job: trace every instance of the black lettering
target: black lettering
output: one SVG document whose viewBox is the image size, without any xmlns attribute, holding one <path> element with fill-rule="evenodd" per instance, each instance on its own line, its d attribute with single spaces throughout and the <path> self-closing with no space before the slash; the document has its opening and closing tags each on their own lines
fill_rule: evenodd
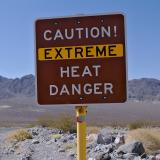
<svg viewBox="0 0 160 160">
<path fill-rule="evenodd" d="M 58 57 L 58 56 L 62 58 L 63 59 L 62 55 L 60 53 L 62 49 L 61 47 L 59 50 L 56 48 L 55 49 L 57 53 L 55 57 L 56 60 Z"/>
<path fill-rule="evenodd" d="M 86 57 L 93 57 L 95 55 L 89 54 L 91 51 L 91 49 L 94 47 L 86 47 Z"/>
<path fill-rule="evenodd" d="M 48 56 L 50 53 L 50 51 L 53 49 L 44 49 L 45 57 L 45 59 L 52 59 L 52 57 Z"/>
<path fill-rule="evenodd" d="M 100 49 L 97 45 L 96 48 L 96 57 L 103 56 L 103 55 L 106 56 L 106 46 L 102 46 L 104 47 L 100 50 Z"/>
<path fill-rule="evenodd" d="M 109 49 L 109 56 L 116 56 L 116 54 L 111 53 L 112 51 L 113 53 L 114 49 L 112 49 L 116 47 L 116 45 L 112 45 L 108 47 Z"/>
<path fill-rule="evenodd" d="M 69 59 L 70 57 L 70 51 L 73 49 L 71 48 L 65 48 L 66 51 L 67 49 L 68 57 Z"/>
<path fill-rule="evenodd" d="M 83 48 L 79 47 L 76 47 L 75 50 L 75 58 L 77 58 L 78 53 L 82 58 L 83 56 L 82 51 L 83 53 Z"/>
</svg>

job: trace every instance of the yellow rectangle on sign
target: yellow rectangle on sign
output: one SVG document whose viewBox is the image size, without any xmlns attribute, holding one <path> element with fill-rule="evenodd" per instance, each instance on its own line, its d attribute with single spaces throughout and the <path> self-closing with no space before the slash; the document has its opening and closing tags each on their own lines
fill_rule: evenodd
<svg viewBox="0 0 160 160">
<path fill-rule="evenodd" d="M 39 48 L 38 51 L 38 60 L 42 61 L 47 60 L 61 60 L 74 59 L 78 59 L 95 58 L 108 58 L 119 57 L 123 57 L 123 44 L 105 44 L 103 45 L 97 45 L 81 46 L 77 46 L 59 47 L 43 48 Z"/>
</svg>

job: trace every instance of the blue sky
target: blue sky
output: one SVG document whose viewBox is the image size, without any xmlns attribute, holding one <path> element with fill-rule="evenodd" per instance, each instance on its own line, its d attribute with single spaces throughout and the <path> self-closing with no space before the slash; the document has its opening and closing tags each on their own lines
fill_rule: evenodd
<svg viewBox="0 0 160 160">
<path fill-rule="evenodd" d="M 48 17 L 65 16 L 79 14 L 88 14 L 118 12 L 124 12 L 126 15 L 127 48 L 128 60 L 128 77 L 129 79 L 146 77 L 151 78 L 155 78 L 160 79 L 160 0 L 0 0 L 0 75 L 12 78 L 19 77 L 28 74 L 35 74 L 34 63 L 34 21 L 39 18 Z"/>
</svg>

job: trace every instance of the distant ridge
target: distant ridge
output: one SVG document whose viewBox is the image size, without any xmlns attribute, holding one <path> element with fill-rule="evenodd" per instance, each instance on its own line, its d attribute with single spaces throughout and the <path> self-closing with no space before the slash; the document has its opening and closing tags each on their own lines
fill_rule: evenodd
<svg viewBox="0 0 160 160">
<path fill-rule="evenodd" d="M 160 101 L 160 80 L 155 79 L 151 78 L 142 78 L 140 79 L 134 79 L 129 81 L 128 84 L 128 98 L 129 100 L 144 101 Z"/>
<path fill-rule="evenodd" d="M 24 76 L 21 78 L 10 79 L 0 76 L 0 99 L 5 99 L 17 97 L 33 97 L 35 94 L 35 78 L 32 74 Z"/>
<path fill-rule="evenodd" d="M 0 77 L 0 101 L 1 99 L 20 98 L 24 97 L 30 98 L 28 97 L 33 98 L 35 95 L 35 79 L 34 75 L 30 74 L 31 75 L 27 75 L 20 78 L 11 79 L 1 76 Z M 129 80 L 128 83 L 128 100 L 131 101 L 160 101 L 160 80 L 155 79 L 151 78 L 140 78 L 142 79 L 137 79 Z"/>
</svg>

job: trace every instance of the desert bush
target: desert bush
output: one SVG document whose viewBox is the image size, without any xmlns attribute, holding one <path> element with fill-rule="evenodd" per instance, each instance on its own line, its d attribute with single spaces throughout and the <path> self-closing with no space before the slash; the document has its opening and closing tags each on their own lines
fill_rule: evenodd
<svg viewBox="0 0 160 160">
<path fill-rule="evenodd" d="M 12 140 L 23 141 L 27 139 L 32 139 L 32 135 L 24 129 L 21 129 L 10 133 L 7 138 L 12 141 Z"/>
<path fill-rule="evenodd" d="M 137 121 L 133 122 L 127 125 L 130 130 L 141 128 L 145 128 L 150 127 L 153 125 L 151 123 L 144 121 Z"/>
<path fill-rule="evenodd" d="M 53 116 L 47 115 L 43 115 L 43 116 L 39 118 L 37 122 L 38 124 L 39 125 L 43 127 L 54 128 L 56 128 L 62 130 L 64 132 L 68 132 L 72 133 L 76 132 L 76 126 L 75 121 L 71 116 L 67 115 L 62 115 L 58 117 L 60 118 L 54 118 Z"/>
<path fill-rule="evenodd" d="M 55 121 L 53 116 L 46 114 L 44 115 L 42 115 L 42 116 L 38 118 L 37 123 L 39 125 L 43 127 L 51 127 L 52 128 L 53 126 L 53 129 L 55 125 Z"/>
<path fill-rule="evenodd" d="M 160 149 L 160 129 L 146 128 L 144 129 L 138 129 L 130 131 L 129 131 L 126 139 L 126 143 L 127 143 L 134 140 L 138 140 L 142 142 L 143 142 L 144 147 L 147 153 L 151 154 L 155 151 Z"/>
<path fill-rule="evenodd" d="M 55 128 L 59 129 L 65 132 L 75 133 L 76 131 L 76 126 L 75 121 L 71 116 L 63 115 L 65 116 L 62 116 L 58 119 L 57 119 L 55 124 Z"/>
</svg>

